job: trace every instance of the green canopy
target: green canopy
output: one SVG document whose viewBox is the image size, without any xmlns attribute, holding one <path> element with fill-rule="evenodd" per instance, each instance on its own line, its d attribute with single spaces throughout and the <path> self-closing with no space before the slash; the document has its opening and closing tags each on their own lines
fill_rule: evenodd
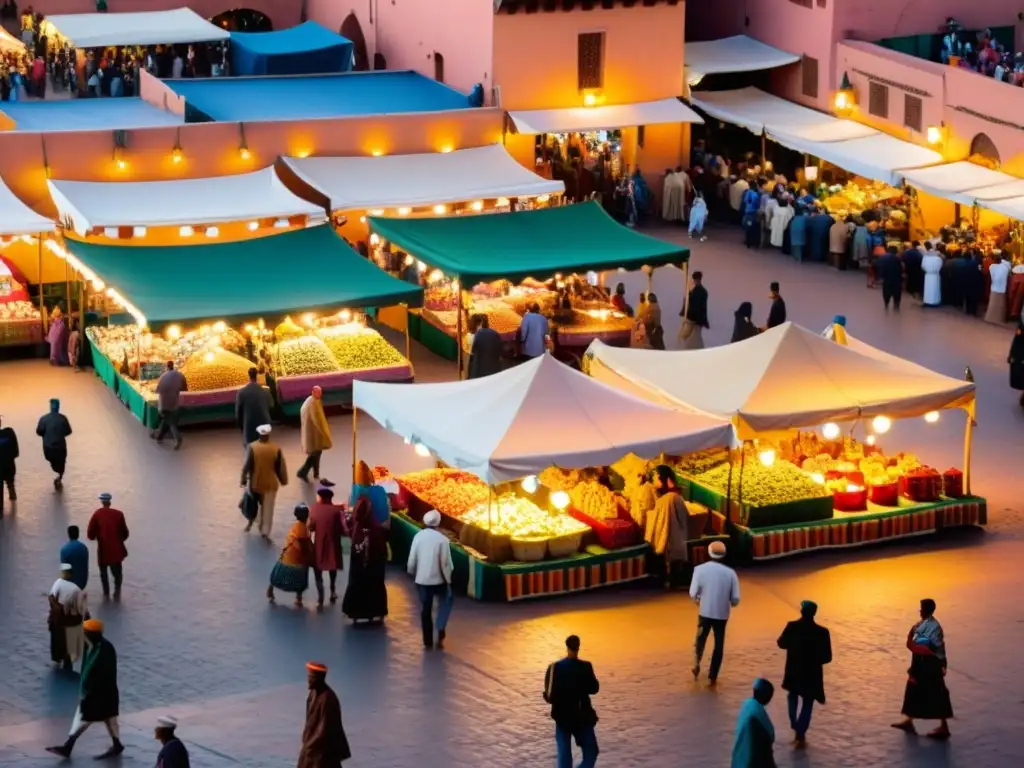
<svg viewBox="0 0 1024 768">
<path fill-rule="evenodd" d="M 422 302 L 422 289 L 390 276 L 355 252 L 326 225 L 242 241 L 176 246 L 117 246 L 65 240 L 66 248 L 140 311 L 152 328 L 170 322 L 208 320 L 241 320 L 259 317 L 275 317 L 302 311 L 318 311 L 349 307 L 381 307 L 407 303 L 418 307 Z"/>
<path fill-rule="evenodd" d="M 559 272 L 601 271 L 621 267 L 632 270 L 645 266 L 655 267 L 666 264 L 679 264 L 689 260 L 689 249 L 639 233 L 617 223 L 595 202 L 521 212 L 458 216 L 447 218 L 370 218 L 371 229 L 390 243 L 469 285 L 503 278 L 515 281 L 528 277 L 544 280 Z"/>
</svg>

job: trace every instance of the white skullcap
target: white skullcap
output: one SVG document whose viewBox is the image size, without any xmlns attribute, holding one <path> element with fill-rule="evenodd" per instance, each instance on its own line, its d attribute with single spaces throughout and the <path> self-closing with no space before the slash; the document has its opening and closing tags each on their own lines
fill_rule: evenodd
<svg viewBox="0 0 1024 768">
<path fill-rule="evenodd" d="M 267 424 L 264 424 L 257 427 L 256 430 L 259 435 L 266 435 L 271 433 L 272 429 L 271 425 Z"/>
<path fill-rule="evenodd" d="M 439 526 L 441 522 L 441 514 L 436 510 L 430 510 L 424 515 L 423 520 L 424 525 L 431 528 L 435 528 Z"/>
<path fill-rule="evenodd" d="M 68 571 L 72 571 L 74 567 L 70 564 L 66 563 L 62 563 L 61 562 L 60 567 L 61 572 Z"/>
<path fill-rule="evenodd" d="M 157 720 L 157 727 L 165 729 L 172 729 L 176 728 L 178 724 L 175 718 L 168 716 L 160 716 Z"/>
</svg>

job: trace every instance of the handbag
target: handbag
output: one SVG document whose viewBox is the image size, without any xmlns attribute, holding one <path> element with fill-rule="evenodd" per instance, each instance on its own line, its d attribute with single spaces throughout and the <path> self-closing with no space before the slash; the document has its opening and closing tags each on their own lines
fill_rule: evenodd
<svg viewBox="0 0 1024 768">
<path fill-rule="evenodd" d="M 246 488 L 238 505 L 243 517 L 250 522 L 256 518 L 261 499 L 259 494 L 255 492 L 250 488 Z"/>
</svg>

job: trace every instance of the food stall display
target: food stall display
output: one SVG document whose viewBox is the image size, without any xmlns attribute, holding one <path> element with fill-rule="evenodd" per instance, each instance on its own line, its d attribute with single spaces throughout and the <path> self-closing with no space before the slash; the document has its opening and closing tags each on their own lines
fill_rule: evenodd
<svg viewBox="0 0 1024 768">
<path fill-rule="evenodd" d="M 0 347 L 33 345 L 42 341 L 42 319 L 38 308 L 30 302 L 24 279 L 13 266 L 9 265 L 4 259 L 0 258 Z"/>
<path fill-rule="evenodd" d="M 829 214 L 838 219 L 844 219 L 848 215 L 864 218 L 867 211 L 869 218 L 875 218 L 886 229 L 887 233 L 894 233 L 898 236 L 909 234 L 909 205 L 904 191 L 880 182 L 857 177 L 843 184 L 836 184 L 824 189 L 822 203 Z"/>
</svg>

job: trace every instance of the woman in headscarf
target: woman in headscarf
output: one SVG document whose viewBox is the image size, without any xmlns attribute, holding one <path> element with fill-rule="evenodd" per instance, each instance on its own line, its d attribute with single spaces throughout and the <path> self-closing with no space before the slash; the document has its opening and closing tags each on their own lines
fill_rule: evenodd
<svg viewBox="0 0 1024 768">
<path fill-rule="evenodd" d="M 355 480 L 349 500 L 349 508 L 354 510 L 360 498 L 365 498 L 369 503 L 373 519 L 376 524 L 386 530 L 390 530 L 390 502 L 386 490 L 375 483 L 371 469 L 364 461 L 360 461 L 357 466 Z"/>
<path fill-rule="evenodd" d="M 734 313 L 734 328 L 730 343 L 741 341 L 757 335 L 760 331 L 752 322 L 751 318 L 752 312 L 752 302 L 743 302 Z"/>
<path fill-rule="evenodd" d="M 56 307 L 53 312 L 49 331 L 47 335 L 47 340 L 50 345 L 50 351 L 49 358 L 51 365 L 68 365 L 68 346 L 69 332 L 60 308 Z"/>
<path fill-rule="evenodd" d="M 752 696 L 743 703 L 738 716 L 732 754 L 731 768 L 775 768 L 773 749 L 775 735 L 774 728 L 766 708 L 773 696 L 774 686 L 768 681 L 760 677 L 754 683 Z"/>
<path fill-rule="evenodd" d="M 655 491 L 658 497 L 653 509 L 647 516 L 643 537 L 650 544 L 655 557 L 652 561 L 652 572 L 662 576 L 667 587 L 673 586 L 679 580 L 677 572 L 680 566 L 688 561 L 687 539 L 688 533 L 688 511 L 678 487 L 674 470 L 666 465 L 659 465 L 655 470 Z"/>
<path fill-rule="evenodd" d="M 1012 341 L 1008 359 L 1008 363 L 1010 367 L 1010 387 L 1021 392 L 1019 402 L 1020 406 L 1024 409 L 1024 318 L 1018 318 L 1018 324 Z"/>
<path fill-rule="evenodd" d="M 349 579 L 342 605 L 343 612 L 356 623 L 362 620 L 381 621 L 388 615 L 388 606 L 385 573 L 387 557 L 386 533 L 374 520 L 369 500 L 364 496 L 359 498 L 354 509 L 351 530 L 352 543 Z"/>
<path fill-rule="evenodd" d="M 621 282 L 616 285 L 615 292 L 611 298 L 611 306 L 618 311 L 627 314 L 631 314 L 631 310 L 625 298 L 625 285 Z"/>
<path fill-rule="evenodd" d="M 652 292 L 647 295 L 647 306 L 644 317 L 645 332 L 651 348 L 659 350 L 665 350 L 664 337 L 664 331 L 661 322 L 661 310 L 656 295 Z"/>
<path fill-rule="evenodd" d="M 912 627 L 907 638 L 907 647 L 912 654 L 902 709 L 903 720 L 891 726 L 909 733 L 916 733 L 913 719 L 940 720 L 940 725 L 926 735 L 930 738 L 944 740 L 951 736 L 947 720 L 953 716 L 949 692 L 945 684 L 947 660 L 942 627 L 934 616 L 936 605 L 932 599 L 923 599 L 920 603 L 921 620 Z"/>
<path fill-rule="evenodd" d="M 309 517 L 309 508 L 301 502 L 294 509 L 295 521 L 289 531 L 278 561 L 272 570 L 266 596 L 271 603 L 275 602 L 274 589 L 296 593 L 295 606 L 302 607 L 302 596 L 309 584 L 309 569 L 314 563 L 313 546 L 306 523 Z"/>
</svg>

